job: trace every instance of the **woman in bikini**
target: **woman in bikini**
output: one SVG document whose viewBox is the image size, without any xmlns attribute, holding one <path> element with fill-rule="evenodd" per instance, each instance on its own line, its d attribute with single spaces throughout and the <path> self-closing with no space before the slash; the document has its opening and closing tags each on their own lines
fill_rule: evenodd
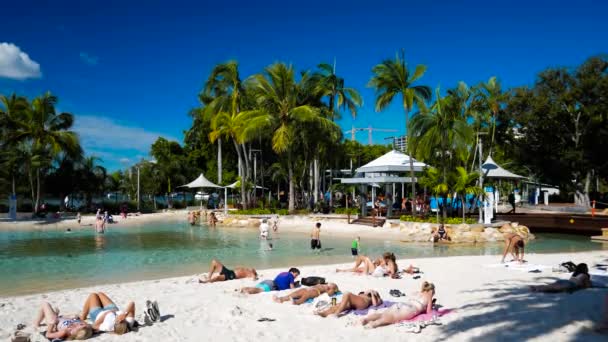
<svg viewBox="0 0 608 342">
<path fill-rule="evenodd" d="M 435 286 L 431 283 L 425 281 L 422 285 L 421 291 L 412 296 L 408 296 L 406 302 L 397 303 L 381 313 L 370 314 L 363 319 L 361 323 L 366 328 L 375 328 L 396 323 L 405 320 L 413 318 L 418 315 L 424 313 L 431 313 L 432 309 L 432 300 L 435 293 Z"/>
<path fill-rule="evenodd" d="M 513 233 L 509 233 L 504 235 L 505 241 L 505 247 L 503 255 L 501 262 L 505 263 L 504 262 L 507 253 L 511 253 L 515 261 L 522 263 L 525 262 L 524 257 L 524 249 L 525 245 L 524 241 L 522 237 Z"/>
<path fill-rule="evenodd" d="M 94 331 L 112 332 L 121 335 L 126 333 L 134 325 L 135 307 L 134 302 L 129 302 L 125 311 L 120 311 L 114 302 L 102 291 L 97 293 L 91 293 L 84 304 L 83 310 L 80 316 L 80 320 L 84 321 L 88 314 L 90 321 L 94 322 L 92 327 Z"/>
<path fill-rule="evenodd" d="M 68 316 L 59 315 L 59 310 L 55 310 L 48 302 L 44 302 L 41 306 L 33 325 L 36 327 L 40 326 L 43 320 L 47 323 L 47 330 L 45 336 L 50 340 L 58 339 L 77 340 L 84 340 L 90 338 L 92 335 L 93 330 L 91 326 L 76 316 L 72 317 Z"/>
<path fill-rule="evenodd" d="M 372 262 L 370 258 L 364 255 L 358 255 L 355 261 L 355 265 L 353 268 L 345 269 L 336 269 L 336 272 L 346 272 L 363 273 L 369 275 L 373 274 L 377 266 L 381 265 L 380 264 L 379 260 Z"/>
<path fill-rule="evenodd" d="M 565 292 L 572 292 L 577 290 L 591 287 L 592 285 L 588 271 L 588 267 L 586 263 L 581 263 L 576 266 L 575 272 L 572 275 L 569 280 L 560 279 L 551 284 L 545 285 L 534 286 L 530 286 L 530 290 L 534 292 L 548 292 L 552 293 Z"/>
<path fill-rule="evenodd" d="M 382 304 L 383 302 L 380 296 L 377 291 L 373 290 L 369 290 L 364 292 L 360 292 L 358 295 L 348 292 L 343 295 L 341 302 L 336 305 L 329 308 L 323 311 L 316 312 L 314 313 L 320 316 L 323 317 L 334 314 L 339 316 L 346 311 L 351 310 L 364 310 L 372 306 L 377 306 Z"/>
<path fill-rule="evenodd" d="M 299 305 L 304 303 L 308 300 L 319 296 L 324 293 L 326 293 L 331 296 L 332 296 L 339 291 L 337 285 L 334 283 L 329 283 L 327 284 L 321 284 L 306 288 L 299 289 L 283 297 L 273 296 L 273 300 L 278 303 L 283 303 L 283 302 L 291 300 L 293 305 Z"/>
</svg>

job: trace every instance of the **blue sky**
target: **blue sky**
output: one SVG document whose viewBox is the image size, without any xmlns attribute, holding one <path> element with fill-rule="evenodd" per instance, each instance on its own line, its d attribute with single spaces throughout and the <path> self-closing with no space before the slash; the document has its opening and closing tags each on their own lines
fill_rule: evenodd
<svg viewBox="0 0 608 342">
<path fill-rule="evenodd" d="M 232 59 L 239 60 L 243 77 L 259 72 L 267 65 L 279 60 L 293 63 L 298 70 L 314 68 L 320 62 L 337 62 L 337 73 L 344 77 L 347 84 L 360 90 L 365 102 L 355 121 L 347 112 L 339 123 L 347 130 L 352 126 L 397 129 L 398 133 L 374 133 L 374 142 L 384 143 L 384 137 L 404 133 L 403 111 L 396 105 L 381 113 L 374 113 L 374 91 L 365 87 L 371 75 L 371 67 L 404 48 L 409 65 L 426 64 L 429 70 L 421 82 L 432 87 L 450 88 L 461 80 L 473 85 L 496 74 L 505 88 L 532 83 L 537 73 L 550 66 L 576 66 L 590 56 L 608 52 L 608 26 L 605 22 L 608 6 L 607 1 L 433 1 L 426 4 L 407 1 L 315 1 L 275 1 L 188 2 L 180 1 L 15 1 L 3 4 L 0 16 L 0 94 L 16 93 L 34 96 L 49 90 L 60 97 L 59 109 L 77 115 L 77 130 L 88 153 L 100 156 L 109 169 L 116 169 L 148 155 L 150 145 L 159 135 L 182 142 L 183 133 L 190 125 L 189 110 L 197 105 L 197 94 L 212 67 L 217 63 Z M 363 132 L 357 134 L 358 141 L 367 143 L 367 134 Z"/>
</svg>

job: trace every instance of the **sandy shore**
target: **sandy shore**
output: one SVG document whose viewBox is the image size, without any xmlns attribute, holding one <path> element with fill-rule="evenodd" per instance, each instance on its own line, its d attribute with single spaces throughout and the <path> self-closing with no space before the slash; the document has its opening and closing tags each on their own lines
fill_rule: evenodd
<svg viewBox="0 0 608 342">
<path fill-rule="evenodd" d="M 6 339 L 18 323 L 28 323 L 27 330 L 32 332 L 31 321 L 41 301 L 50 301 L 65 313 L 77 313 L 89 292 L 104 291 L 120 304 L 133 299 L 140 310 L 147 299 L 158 300 L 164 321 L 120 337 L 108 333 L 93 338 L 99 341 L 204 341 L 218 338 L 222 341 L 282 340 L 303 341 L 401 341 L 409 337 L 429 341 L 446 339 L 459 341 L 532 340 L 566 340 L 605 341 L 606 336 L 594 333 L 591 329 L 603 314 L 606 289 L 593 288 L 569 294 L 540 294 L 528 292 L 528 285 L 549 282 L 558 278 L 567 278 L 569 274 L 553 273 L 550 268 L 538 273 L 530 273 L 503 267 L 489 267 L 500 259 L 496 255 L 401 260 L 398 264 L 405 266 L 412 262 L 423 270 L 423 278 L 415 280 L 408 276 L 399 280 L 371 277 L 345 273 L 335 274 L 335 268 L 350 264 L 301 267 L 302 276 L 322 276 L 338 284 L 342 291 L 356 292 L 370 288 L 377 289 L 385 300 L 400 301 L 389 295 L 389 289 L 398 289 L 405 293 L 415 292 L 424 279 L 436 283 L 438 304 L 456 311 L 441 318 L 442 325 L 425 327 L 419 335 L 406 332 L 405 327 L 393 326 L 365 331 L 358 323 L 361 317 L 352 314 L 339 318 L 321 318 L 312 314 L 313 304 L 307 304 L 297 307 L 287 303 L 275 304 L 268 293 L 244 297 L 235 294 L 234 289 L 255 284 L 253 280 L 240 280 L 204 285 L 187 282 L 192 277 L 185 277 L 111 285 L 0 299 L 0 339 Z M 571 254 L 534 254 L 526 256 L 531 264 L 552 266 L 564 261 L 586 262 L 590 265 L 607 262 L 608 252 L 586 252 Z M 260 271 L 263 278 L 272 278 L 281 270 L 274 269 Z M 257 322 L 262 317 L 274 318 L 275 322 Z M 139 310 L 136 317 L 143 321 Z"/>
</svg>

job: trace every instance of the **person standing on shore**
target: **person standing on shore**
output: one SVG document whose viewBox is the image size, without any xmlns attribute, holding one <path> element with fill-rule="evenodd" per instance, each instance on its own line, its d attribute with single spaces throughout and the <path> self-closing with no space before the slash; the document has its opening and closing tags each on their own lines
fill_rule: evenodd
<svg viewBox="0 0 608 342">
<path fill-rule="evenodd" d="M 357 238 L 352 241 L 351 248 L 351 252 L 353 257 L 356 257 L 360 248 L 360 237 L 358 236 Z"/>
<path fill-rule="evenodd" d="M 269 233 L 269 226 L 267 222 L 267 219 L 263 219 L 261 223 L 259 228 L 260 232 L 260 238 L 264 240 L 268 239 Z"/>
<path fill-rule="evenodd" d="M 321 249 L 320 234 L 321 223 L 317 222 L 315 226 L 312 230 L 311 237 L 311 249 L 313 250 L 317 249 Z"/>
<path fill-rule="evenodd" d="M 81 215 L 79 211 L 76 216 L 77 222 L 80 227 L 81 224 Z"/>
</svg>

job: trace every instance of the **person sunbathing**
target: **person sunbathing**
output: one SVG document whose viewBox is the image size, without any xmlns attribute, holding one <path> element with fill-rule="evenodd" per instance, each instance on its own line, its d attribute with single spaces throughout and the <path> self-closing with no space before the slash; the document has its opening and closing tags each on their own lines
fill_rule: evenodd
<svg viewBox="0 0 608 342">
<path fill-rule="evenodd" d="M 273 296 L 273 300 L 278 303 L 283 303 L 283 302 L 291 300 L 293 305 L 299 305 L 305 303 L 307 300 L 315 298 L 319 296 L 324 293 L 326 293 L 331 296 L 332 296 L 339 291 L 337 285 L 334 283 L 330 283 L 326 284 L 321 284 L 306 288 L 298 289 L 283 297 Z"/>
<path fill-rule="evenodd" d="M 348 292 L 344 294 L 340 303 L 325 310 L 316 312 L 314 313 L 322 317 L 326 317 L 334 314 L 340 316 L 348 310 L 364 310 L 372 306 L 377 306 L 382 304 L 383 302 L 377 291 L 373 290 L 369 290 L 364 292 L 360 292 L 358 295 Z"/>
<path fill-rule="evenodd" d="M 547 292 L 551 293 L 566 292 L 572 292 L 577 290 L 591 287 L 592 285 L 590 276 L 588 272 L 588 267 L 585 263 L 581 263 L 577 265 L 575 270 L 572 275 L 568 280 L 560 279 L 551 284 L 545 285 L 530 286 L 530 290 L 534 292 Z"/>
<path fill-rule="evenodd" d="M 199 279 L 199 283 L 210 283 L 229 280 L 240 279 L 249 277 L 253 279 L 253 280 L 257 280 L 258 276 L 256 270 L 253 268 L 236 267 L 234 270 L 227 269 L 221 262 L 216 259 L 212 259 L 210 267 L 210 270 L 206 279 Z M 217 272 L 217 275 L 212 275 Z"/>
<path fill-rule="evenodd" d="M 84 321 L 88 314 L 90 321 L 94 322 L 92 327 L 94 331 L 113 332 L 119 335 L 125 334 L 129 328 L 133 326 L 135 322 L 134 318 L 135 314 L 135 305 L 132 301 L 127 304 L 125 311 L 120 311 L 116 304 L 102 291 L 97 293 L 91 293 L 85 302 L 82 313 L 80 315 L 80 320 Z"/>
<path fill-rule="evenodd" d="M 509 233 L 504 235 L 505 241 L 505 247 L 503 255 L 501 262 L 504 263 L 505 258 L 508 252 L 513 256 L 514 260 L 521 263 L 525 262 L 524 257 L 524 253 L 525 245 L 524 241 L 522 237 L 513 233 Z"/>
<path fill-rule="evenodd" d="M 393 252 L 385 252 L 382 257 L 381 262 L 380 260 L 380 265 L 384 265 L 386 268 L 386 274 L 394 278 L 398 276 L 398 267 L 396 263 L 396 258 Z"/>
<path fill-rule="evenodd" d="M 76 316 L 71 317 L 69 316 L 59 315 L 59 310 L 54 309 L 48 302 L 44 302 L 41 306 L 34 322 L 34 327 L 39 327 L 44 319 L 48 328 L 45 335 L 49 340 L 59 339 L 78 340 L 84 340 L 89 338 L 92 336 L 93 330 L 91 326 Z"/>
<path fill-rule="evenodd" d="M 431 313 L 432 309 L 432 302 L 435 292 L 435 288 L 434 284 L 425 281 L 422 285 L 420 292 L 413 296 L 409 296 L 405 302 L 397 303 L 381 313 L 376 313 L 368 315 L 361 321 L 362 325 L 369 329 L 392 324 L 413 318 L 422 313 Z"/>
<path fill-rule="evenodd" d="M 353 268 L 345 269 L 336 269 L 336 272 L 349 272 L 362 273 L 370 275 L 373 273 L 377 266 L 381 266 L 379 260 L 372 262 L 370 258 L 364 255 L 358 255 L 355 260 L 355 264 Z"/>
<path fill-rule="evenodd" d="M 254 287 L 245 287 L 240 290 L 241 293 L 252 294 L 257 294 L 263 292 L 277 291 L 289 289 L 293 289 L 297 287 L 295 280 L 300 274 L 300 271 L 296 268 L 290 268 L 288 272 L 283 272 L 276 276 L 274 280 L 265 280 L 261 282 Z"/>
</svg>

